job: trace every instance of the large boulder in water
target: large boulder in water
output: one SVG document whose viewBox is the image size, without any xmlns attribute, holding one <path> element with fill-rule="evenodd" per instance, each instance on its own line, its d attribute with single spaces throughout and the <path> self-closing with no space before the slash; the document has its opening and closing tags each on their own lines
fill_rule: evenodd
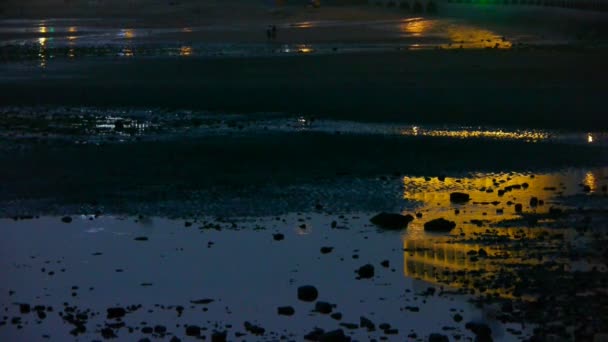
<svg viewBox="0 0 608 342">
<path fill-rule="evenodd" d="M 424 226 L 425 231 L 438 232 L 448 232 L 455 228 L 456 227 L 456 223 L 452 221 L 447 220 L 443 218 L 438 218 L 425 223 Z"/>
<path fill-rule="evenodd" d="M 407 228 L 409 222 L 413 221 L 414 217 L 411 215 L 403 215 L 391 213 L 385 213 L 383 212 L 371 218 L 371 222 L 376 225 L 383 228 L 387 229 L 396 230 Z"/>
</svg>

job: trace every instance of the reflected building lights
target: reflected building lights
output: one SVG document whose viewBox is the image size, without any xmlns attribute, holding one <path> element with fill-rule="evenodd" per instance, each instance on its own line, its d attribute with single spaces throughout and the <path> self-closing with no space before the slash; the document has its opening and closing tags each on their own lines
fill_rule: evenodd
<svg viewBox="0 0 608 342">
<path fill-rule="evenodd" d="M 593 136 L 590 132 L 587 136 L 587 142 L 589 143 L 593 143 L 594 139 L 593 140 Z"/>
<path fill-rule="evenodd" d="M 492 130 L 481 130 L 469 129 L 451 130 L 429 129 L 423 129 L 415 126 L 410 129 L 401 130 L 401 135 L 412 136 L 446 137 L 451 138 L 458 138 L 462 139 L 479 138 L 504 139 L 514 140 L 537 141 L 545 140 L 550 138 L 550 134 L 545 132 L 533 131 L 514 131 Z"/>
<path fill-rule="evenodd" d="M 401 31 L 405 33 L 414 37 L 419 37 L 431 30 L 435 26 L 435 22 L 431 20 L 426 20 L 422 18 L 414 18 L 406 22 L 401 25 Z"/>
<path fill-rule="evenodd" d="M 554 204 L 538 204 L 540 200 L 549 203 L 557 196 L 570 196 L 581 192 L 579 183 L 589 187 L 592 192 L 598 187 L 598 179 L 603 179 L 606 171 L 598 170 L 591 171 L 574 170 L 555 174 L 499 173 L 480 173 L 460 178 L 447 177 L 443 178 L 403 177 L 403 198 L 417 205 L 415 212 L 423 213 L 425 219 L 412 221 L 408 226 L 407 233 L 403 235 L 404 259 L 403 271 L 405 276 L 419 279 L 434 284 L 448 285 L 452 287 L 470 291 L 475 282 L 483 281 L 483 277 L 490 278 L 499 271 L 503 262 L 513 262 L 531 264 L 542 262 L 527 257 L 525 252 L 509 248 L 508 242 L 497 245 L 488 244 L 478 245 L 473 240 L 459 241 L 455 237 L 462 233 L 466 236 L 488 233 L 488 228 L 497 223 L 500 230 L 493 230 L 505 241 L 521 239 L 523 235 L 533 240 L 546 234 L 546 230 L 537 227 L 533 228 L 508 223 L 511 219 L 520 220 L 522 216 L 514 208 L 515 203 L 522 203 L 524 212 L 537 213 L 547 213 Z M 457 228 L 449 235 L 435 236 L 424 231 L 424 223 L 440 217 L 456 222 Z M 465 192 L 471 196 L 470 202 L 465 204 L 451 203 L 449 194 L 456 191 Z M 512 288 L 486 290 L 502 297 L 513 297 Z M 481 258 L 475 256 L 481 247 L 491 256 L 506 256 L 494 258 Z M 530 199 L 535 197 L 537 204 L 531 204 Z M 412 214 L 411 210 L 402 214 Z"/>
<path fill-rule="evenodd" d="M 39 66 L 44 69 L 47 65 L 47 54 L 46 47 L 48 39 L 49 38 L 43 37 L 41 37 L 37 39 L 40 47 L 39 46 L 39 51 L 38 55 L 39 59 Z"/>
<path fill-rule="evenodd" d="M 132 29 L 122 29 L 119 34 L 120 37 L 127 39 L 132 39 L 136 37 L 135 31 Z"/>
<path fill-rule="evenodd" d="M 185 56 L 183 57 L 191 56 L 193 52 L 193 50 L 191 46 L 182 46 L 179 52 L 180 56 Z"/>
</svg>

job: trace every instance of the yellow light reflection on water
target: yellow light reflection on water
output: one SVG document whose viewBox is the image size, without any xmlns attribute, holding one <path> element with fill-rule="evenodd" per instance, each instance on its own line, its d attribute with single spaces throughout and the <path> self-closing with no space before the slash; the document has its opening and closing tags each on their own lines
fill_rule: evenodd
<svg viewBox="0 0 608 342">
<path fill-rule="evenodd" d="M 40 46 L 38 55 L 39 59 L 39 66 L 44 69 L 47 65 L 47 61 L 46 46 L 48 40 L 49 39 L 45 37 L 41 37 L 37 39 Z"/>
<path fill-rule="evenodd" d="M 424 18 L 412 18 L 405 21 L 401 26 L 401 31 L 415 37 L 419 37 L 422 36 L 433 28 L 435 24 L 435 21 L 423 19 Z"/>
<path fill-rule="evenodd" d="M 307 45 L 298 45 L 296 49 L 298 51 L 296 52 L 307 54 L 305 53 L 310 53 L 314 52 L 314 50 L 311 46 Z"/>
<path fill-rule="evenodd" d="M 590 132 L 587 136 L 587 142 L 589 143 L 593 143 L 594 140 L 592 135 Z"/>
<path fill-rule="evenodd" d="M 180 49 L 180 53 L 179 51 L 180 56 L 185 56 L 183 57 L 190 56 L 191 56 L 193 52 L 193 50 L 191 46 L 182 46 Z"/>
<path fill-rule="evenodd" d="M 45 26 L 41 26 L 38 31 L 40 32 L 38 33 L 47 33 L 48 31 L 47 27 Z"/>
<path fill-rule="evenodd" d="M 136 37 L 136 34 L 134 30 L 132 29 L 122 29 L 120 35 L 121 36 L 124 38 L 128 39 L 132 39 Z"/>
<path fill-rule="evenodd" d="M 69 33 L 76 33 L 77 31 L 77 27 L 71 26 L 73 27 L 69 27 L 68 30 Z"/>
<path fill-rule="evenodd" d="M 134 55 L 134 51 L 130 48 L 124 48 L 122 51 L 122 55 L 126 57 L 133 57 Z"/>
<path fill-rule="evenodd" d="M 291 27 L 303 29 L 306 29 L 315 27 L 315 25 L 313 22 L 305 21 L 303 22 L 295 23 L 291 25 Z"/>
<path fill-rule="evenodd" d="M 503 139 L 516 140 L 537 141 L 549 139 L 551 137 L 548 133 L 537 131 L 513 131 L 493 130 L 471 129 L 448 130 L 436 129 L 423 129 L 414 126 L 410 129 L 401 130 L 401 135 L 412 136 L 418 136 L 443 137 L 467 139 L 472 138 L 482 138 Z"/>
<path fill-rule="evenodd" d="M 584 179 L 583 180 L 583 184 L 589 187 L 591 191 L 595 191 L 597 187 L 597 180 L 595 176 L 592 172 L 587 172 Z"/>
<path fill-rule="evenodd" d="M 488 48 L 493 48 L 508 49 L 512 47 L 512 43 L 502 37 L 491 31 L 477 27 L 462 25 L 450 25 L 447 30 L 447 34 L 452 43 L 442 45 L 442 48 L 448 49 L 459 48 L 479 49 Z"/>
<path fill-rule="evenodd" d="M 554 201 L 562 197 L 581 193 L 580 183 L 587 185 L 593 192 L 599 185 L 597 180 L 605 178 L 608 173 L 608 168 L 590 170 L 568 170 L 558 173 L 542 174 L 512 173 L 478 173 L 465 177 L 453 178 L 403 177 L 403 198 L 418 204 L 414 210 L 405 211 L 404 214 L 422 213 L 422 218 L 413 219 L 402 237 L 404 252 L 404 275 L 435 284 L 447 285 L 457 288 L 469 288 L 475 279 L 475 275 L 469 275 L 469 271 L 484 270 L 484 276 L 491 276 L 500 269 L 503 262 L 537 263 L 537 260 L 529 260 L 523 250 L 509 249 L 507 243 L 477 245 L 472 239 L 479 234 L 487 234 L 489 229 L 505 239 L 514 240 L 525 238 L 535 238 L 546 233 L 541 227 L 530 228 L 527 220 L 522 220 L 521 214 L 516 211 L 515 204 L 521 204 L 524 213 L 547 213 L 550 207 L 557 205 Z M 437 218 L 443 218 L 456 222 L 456 228 L 449 234 L 431 234 L 424 231 L 424 223 Z M 450 199 L 451 192 L 463 192 L 469 194 L 470 201 L 463 203 L 453 203 Z M 475 258 L 475 254 L 481 247 L 490 255 L 508 255 L 508 258 Z M 511 289 L 491 290 L 500 296 L 512 297 Z M 462 235 L 467 241 L 457 240 Z M 508 220 L 521 220 L 515 224 Z M 492 227 L 500 222 L 500 228 Z M 462 276 L 454 276 L 453 272 L 457 272 Z M 551 233 L 557 233 L 553 227 Z"/>
</svg>

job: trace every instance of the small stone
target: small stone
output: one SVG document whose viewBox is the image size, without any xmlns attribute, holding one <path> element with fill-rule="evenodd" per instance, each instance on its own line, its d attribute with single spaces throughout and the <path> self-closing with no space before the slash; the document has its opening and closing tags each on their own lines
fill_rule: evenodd
<svg viewBox="0 0 608 342">
<path fill-rule="evenodd" d="M 193 336 L 197 337 L 200 336 L 201 331 L 200 327 L 199 327 L 195 325 L 188 325 L 186 328 L 186 335 L 189 336 Z"/>
<path fill-rule="evenodd" d="M 520 213 L 521 213 L 523 209 L 523 205 L 519 203 L 517 203 L 516 205 L 515 203 L 514 209 L 515 207 L 515 212 Z"/>
<path fill-rule="evenodd" d="M 450 201 L 454 203 L 464 203 L 470 200 L 470 196 L 468 194 L 459 192 L 454 192 L 450 194 Z"/>
<path fill-rule="evenodd" d="M 61 221 L 64 223 L 70 223 L 72 222 L 72 218 L 69 216 L 64 216 L 66 217 L 62 217 Z"/>
<path fill-rule="evenodd" d="M 278 313 L 278 315 L 289 316 L 290 316 L 294 315 L 295 311 L 293 307 L 289 306 L 285 306 L 283 307 L 278 307 L 277 311 Z"/>
<path fill-rule="evenodd" d="M 211 336 L 211 341 L 214 342 L 223 342 L 227 341 L 227 332 L 219 332 L 215 331 L 217 332 L 213 332 Z"/>
<path fill-rule="evenodd" d="M 119 307 L 115 307 L 113 308 L 108 308 L 107 311 L 107 319 L 112 319 L 121 318 L 125 316 L 126 314 L 126 310 L 123 308 Z"/>
<path fill-rule="evenodd" d="M 323 254 L 327 254 L 332 252 L 333 251 L 333 247 L 321 247 L 320 252 Z"/>
<path fill-rule="evenodd" d="M 338 313 L 333 313 L 329 316 L 333 319 L 336 320 L 341 320 L 343 315 L 341 313 L 337 312 Z"/>
<path fill-rule="evenodd" d="M 278 234 L 273 234 L 273 239 L 276 241 L 280 241 L 284 239 L 284 235 L 280 233 L 276 233 Z"/>
<path fill-rule="evenodd" d="M 148 241 L 148 237 L 142 236 L 138 237 L 137 237 L 133 240 L 138 241 Z"/>
<path fill-rule="evenodd" d="M 448 232 L 455 228 L 456 227 L 456 223 L 452 221 L 447 220 L 443 218 L 439 218 L 427 222 L 424 224 L 424 228 L 426 231 L 439 232 Z"/>
<path fill-rule="evenodd" d="M 468 322 L 465 326 L 466 329 L 472 331 L 476 336 L 476 341 L 492 341 L 492 336 L 490 327 L 488 325 L 481 323 Z"/>
<path fill-rule="evenodd" d="M 447 336 L 435 333 L 434 333 L 430 335 L 429 338 L 428 342 L 449 342 L 449 338 Z"/>
<path fill-rule="evenodd" d="M 365 279 L 372 278 L 374 275 L 374 269 L 373 265 L 369 264 L 367 264 L 362 266 L 357 270 L 357 272 L 358 276 L 363 279 Z"/>
<path fill-rule="evenodd" d="M 347 342 L 351 341 L 351 338 L 345 335 L 343 330 L 342 329 L 338 329 L 338 330 L 331 331 L 323 334 L 320 336 L 319 341 L 328 342 Z"/>
<path fill-rule="evenodd" d="M 327 302 L 318 301 L 315 305 L 315 311 L 324 314 L 329 314 L 332 312 L 333 308 L 331 304 Z"/>
<path fill-rule="evenodd" d="M 410 222 L 414 219 L 412 215 L 403 215 L 391 213 L 385 213 L 383 212 L 371 218 L 370 221 L 374 224 L 382 228 L 392 230 L 399 230 L 407 227 Z"/>
<path fill-rule="evenodd" d="M 318 295 L 318 291 L 317 290 L 314 286 L 308 285 L 306 286 L 302 286 L 298 288 L 297 293 L 298 299 L 303 301 L 310 302 L 311 302 L 317 299 Z"/>
<path fill-rule="evenodd" d="M 366 318 L 362 316 L 361 318 L 360 316 L 360 325 L 362 328 L 366 328 L 368 331 L 369 332 L 375 331 L 375 325 L 371 320 Z"/>
<path fill-rule="evenodd" d="M 381 266 L 386 267 L 384 268 L 388 268 L 390 265 L 390 264 L 389 260 L 384 260 L 381 262 Z"/>
</svg>

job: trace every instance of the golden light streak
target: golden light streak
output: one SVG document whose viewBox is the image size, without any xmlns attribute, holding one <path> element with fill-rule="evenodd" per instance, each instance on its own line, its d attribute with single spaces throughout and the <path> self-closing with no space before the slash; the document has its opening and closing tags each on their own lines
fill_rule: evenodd
<svg viewBox="0 0 608 342">
<path fill-rule="evenodd" d="M 182 46 L 180 49 L 180 53 L 179 51 L 180 56 L 185 56 L 183 57 L 190 56 L 191 56 L 193 51 L 191 46 Z"/>
</svg>

